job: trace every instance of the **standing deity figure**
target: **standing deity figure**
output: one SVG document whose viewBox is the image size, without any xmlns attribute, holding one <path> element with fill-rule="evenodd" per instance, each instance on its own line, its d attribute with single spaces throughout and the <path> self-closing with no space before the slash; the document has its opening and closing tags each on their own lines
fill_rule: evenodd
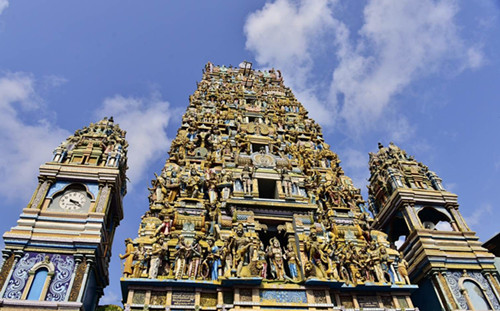
<svg viewBox="0 0 500 311">
<path fill-rule="evenodd" d="M 196 279 L 198 275 L 198 270 L 201 260 L 201 247 L 199 243 L 201 237 L 197 236 L 193 241 L 190 246 L 190 251 L 187 258 L 188 260 L 188 277 L 191 278 Z"/>
<path fill-rule="evenodd" d="M 175 263 L 174 278 L 176 279 L 180 279 L 184 276 L 184 272 L 186 267 L 186 260 L 190 251 L 190 248 L 186 244 L 183 236 L 179 236 L 177 246 L 176 244 L 175 250 L 176 248 L 175 257 Z"/>
<path fill-rule="evenodd" d="M 232 238 L 231 245 L 233 261 L 232 266 L 234 270 L 236 267 L 236 275 L 239 276 L 242 269 L 244 265 L 248 263 L 247 255 L 249 246 L 251 245 L 251 241 L 248 238 L 244 237 L 244 232 L 243 225 L 240 223 L 236 229 L 235 234 Z"/>
<path fill-rule="evenodd" d="M 164 177 L 156 175 L 156 172 L 155 175 L 157 178 L 156 182 L 154 186 L 156 198 L 155 201 L 155 203 L 163 203 L 164 199 L 164 194 L 167 192 L 165 186 L 164 188 L 165 182 Z"/>
<path fill-rule="evenodd" d="M 284 280 L 285 276 L 283 254 L 279 240 L 274 236 L 270 241 L 270 245 L 268 246 L 267 253 L 271 270 L 271 274 L 274 279 L 280 280 Z"/>
<path fill-rule="evenodd" d="M 389 255 L 385 246 L 381 245 L 379 249 L 380 263 L 382 282 L 387 282 L 387 280 L 386 276 L 390 277 L 389 271 L 390 259 Z"/>
<path fill-rule="evenodd" d="M 287 169 L 285 169 L 287 168 L 283 169 L 282 178 L 282 184 L 285 196 L 286 197 L 291 197 L 292 195 L 292 182 L 291 177 Z"/>
<path fill-rule="evenodd" d="M 212 204 L 216 203 L 218 196 L 217 189 L 216 185 L 215 180 L 210 180 L 210 182 L 208 184 L 208 192 L 209 202 Z"/>
<path fill-rule="evenodd" d="M 324 268 L 324 264 L 326 261 L 320 242 L 317 237 L 316 231 L 311 231 L 308 237 L 305 242 L 305 249 L 308 260 L 315 266 L 320 269 L 323 275 L 326 273 Z"/>
<path fill-rule="evenodd" d="M 231 272 L 232 268 L 233 258 L 231 250 L 230 240 L 229 239 L 224 241 L 224 244 L 222 248 L 221 255 L 222 259 L 224 263 L 223 268 L 223 276 L 227 278 L 231 276 Z"/>
<path fill-rule="evenodd" d="M 214 242 L 214 238 L 210 238 L 207 240 L 208 246 L 209 244 L 208 249 L 209 253 L 207 257 L 209 263 L 210 269 L 210 275 L 212 280 L 218 280 L 218 279 L 222 272 L 221 269 L 222 269 L 221 256 L 219 248 Z"/>
<path fill-rule="evenodd" d="M 410 285 L 411 283 L 409 277 L 408 270 L 408 263 L 404 258 L 404 256 L 402 252 L 400 252 L 399 255 L 399 261 L 397 265 L 397 269 L 400 276 L 405 284 Z"/>
<path fill-rule="evenodd" d="M 133 272 L 133 277 L 135 278 L 139 278 L 141 277 L 143 272 L 147 269 L 148 264 L 146 258 L 146 251 L 143 243 L 139 244 L 138 248 L 135 253 L 135 257 L 136 261 L 134 265 Z"/>
<path fill-rule="evenodd" d="M 160 237 L 162 236 L 158 237 L 157 241 L 153 243 L 150 255 L 150 261 L 149 274 L 148 278 L 153 279 L 157 277 L 161 261 L 163 239 L 163 237 Z"/>
<path fill-rule="evenodd" d="M 381 255 L 380 250 L 377 249 L 377 247 L 376 242 L 372 241 L 369 248 L 369 252 L 371 255 L 371 261 L 373 268 L 377 281 L 378 282 L 383 282 L 385 281 L 384 274 L 381 264 Z"/>
<path fill-rule="evenodd" d="M 357 250 L 353 243 L 354 242 L 349 242 L 346 244 L 345 253 L 345 263 L 347 266 L 349 270 L 350 276 L 352 283 L 356 284 L 357 282 L 361 280 L 361 274 L 358 267 L 360 266 L 359 257 L 358 251 Z"/>
<path fill-rule="evenodd" d="M 126 253 L 123 255 L 119 254 L 121 259 L 125 259 L 123 274 L 125 278 L 129 278 L 132 275 L 133 271 L 134 250 L 133 242 L 129 237 L 125 241 L 126 249 Z"/>
<path fill-rule="evenodd" d="M 336 242 L 334 236 L 330 232 L 330 240 L 323 245 L 323 249 L 322 249 L 327 259 L 328 266 L 327 264 L 328 268 L 326 272 L 328 278 L 336 280 L 339 280 L 339 276 L 337 266 L 337 260 L 338 262 L 337 253 L 337 247 Z"/>
<path fill-rule="evenodd" d="M 170 255 L 168 245 L 168 240 L 163 238 L 163 242 L 161 256 L 161 262 L 160 269 L 161 273 L 158 274 L 162 275 L 169 275 L 170 273 Z"/>
<path fill-rule="evenodd" d="M 258 239 L 257 238 L 259 246 L 257 252 L 257 258 L 258 262 L 262 264 L 262 269 L 260 275 L 263 279 L 266 279 L 267 277 L 267 264 L 266 257 L 267 255 L 264 249 L 264 246 L 262 242 Z"/>
<path fill-rule="evenodd" d="M 171 174 L 170 180 L 169 178 L 168 180 L 167 187 L 169 191 L 167 199 L 168 202 L 171 203 L 174 201 L 179 193 L 180 189 L 180 180 L 178 176 L 178 172 L 174 170 Z"/>
<path fill-rule="evenodd" d="M 251 194 L 252 192 L 252 172 L 249 166 L 247 165 L 245 165 L 242 171 L 241 175 L 241 179 L 243 188 L 243 192 L 246 194 Z"/>
<path fill-rule="evenodd" d="M 295 252 L 291 243 L 289 243 L 285 252 L 284 257 L 287 261 L 290 273 L 291 278 L 294 280 L 298 279 L 298 268 L 297 256 Z"/>
</svg>

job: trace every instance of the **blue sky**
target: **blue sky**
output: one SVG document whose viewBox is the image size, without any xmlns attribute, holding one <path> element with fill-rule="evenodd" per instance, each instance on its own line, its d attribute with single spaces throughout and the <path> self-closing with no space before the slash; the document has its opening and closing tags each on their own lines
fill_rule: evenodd
<svg viewBox="0 0 500 311">
<path fill-rule="evenodd" d="M 351 1 L 334 0 L 218 1 L 18 1 L 0 0 L 0 169 L 1 233 L 12 227 L 35 189 L 38 166 L 51 158 L 52 150 L 75 129 L 110 115 L 128 132 L 130 177 L 129 193 L 124 201 L 125 217 L 116 233 L 111 268 L 111 282 L 101 303 L 118 303 L 120 299 L 119 283 L 120 269 L 118 253 L 123 252 L 123 238 L 136 236 L 140 217 L 148 207 L 146 188 L 154 172 L 159 172 L 166 158 L 170 140 L 174 137 L 190 95 L 201 78 L 201 71 L 207 60 L 216 64 L 235 65 L 244 60 L 252 61 L 255 68 L 281 68 L 286 83 L 322 126 L 327 141 L 339 156 L 345 171 L 366 194 L 368 152 L 376 150 L 379 141 L 386 145 L 392 140 L 442 177 L 446 189 L 459 195 L 460 211 L 483 242 L 499 231 L 497 204 L 500 181 L 500 0 L 459 1 L 455 0 L 383 0 Z"/>
</svg>

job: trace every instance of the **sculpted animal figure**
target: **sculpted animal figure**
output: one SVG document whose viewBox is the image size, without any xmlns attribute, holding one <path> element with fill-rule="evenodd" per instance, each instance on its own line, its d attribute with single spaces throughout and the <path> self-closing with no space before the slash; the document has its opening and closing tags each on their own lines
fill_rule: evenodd
<svg viewBox="0 0 500 311">
<path fill-rule="evenodd" d="M 311 261 L 307 261 L 304 266 L 305 277 L 308 278 L 312 277 L 315 278 L 326 278 L 326 276 L 324 272 L 319 268 L 314 265 Z"/>
<path fill-rule="evenodd" d="M 248 277 L 257 277 L 261 275 L 261 272 L 263 268 L 263 264 L 262 261 L 252 261 L 250 264 L 242 267 L 239 276 L 243 278 Z"/>
</svg>

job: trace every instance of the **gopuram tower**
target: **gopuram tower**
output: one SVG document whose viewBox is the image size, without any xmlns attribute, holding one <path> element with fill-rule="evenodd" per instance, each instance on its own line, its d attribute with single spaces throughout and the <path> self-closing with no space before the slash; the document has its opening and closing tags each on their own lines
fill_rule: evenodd
<svg viewBox="0 0 500 311">
<path fill-rule="evenodd" d="M 388 147 L 383 147 L 380 143 L 378 153 L 370 153 L 370 164 L 369 207 L 375 217 L 372 228 L 388 233 L 388 241 L 398 247 L 404 263 L 409 266 L 406 270 L 407 276 L 413 284 L 418 284 L 419 288 L 412 295 L 413 302 L 422 310 L 500 310 L 499 299 L 500 290 L 498 273 L 494 265 L 494 256 L 481 246 L 477 236 L 469 228 L 458 210 L 457 196 L 445 190 L 439 177 L 426 166 L 407 155 L 405 151 L 391 143 Z"/>
<path fill-rule="evenodd" d="M 320 126 L 307 116 L 307 112 L 285 85 L 279 71 L 256 71 L 246 61 L 237 68 L 207 64 L 196 90 L 189 98 L 189 105 L 163 168 L 152 182 L 149 198 L 149 207 L 142 218 L 137 237 L 127 240 L 125 253 L 119 256 L 125 261 L 121 284 L 125 310 L 335 310 L 344 309 L 385 310 L 415 310 L 409 294 L 418 287 L 409 283 L 405 264 L 397 251 L 391 249 L 385 233 L 371 229 L 371 219 L 358 189 L 354 187 L 350 178 L 344 175 L 337 156 L 324 141 Z"/>
<path fill-rule="evenodd" d="M 4 234 L 5 248 L 3 252 L 4 262 L 0 272 L 0 310 L 58 310 L 73 311 L 79 310 L 92 311 L 96 309 L 98 301 L 109 282 L 108 271 L 114 232 L 123 216 L 122 199 L 126 192 L 127 144 L 124 131 L 114 124 L 113 119 L 106 118 L 96 123 L 77 131 L 54 150 L 53 160 L 40 166 L 39 183 L 29 203 L 23 210 L 17 225 Z"/>
</svg>

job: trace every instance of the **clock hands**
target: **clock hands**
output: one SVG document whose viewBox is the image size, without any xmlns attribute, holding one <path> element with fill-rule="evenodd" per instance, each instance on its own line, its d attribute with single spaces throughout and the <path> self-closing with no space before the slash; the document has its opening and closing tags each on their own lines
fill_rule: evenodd
<svg viewBox="0 0 500 311">
<path fill-rule="evenodd" d="M 69 199 L 70 202 L 80 207 L 81 207 L 81 203 L 75 200 L 71 199 Z"/>
</svg>

